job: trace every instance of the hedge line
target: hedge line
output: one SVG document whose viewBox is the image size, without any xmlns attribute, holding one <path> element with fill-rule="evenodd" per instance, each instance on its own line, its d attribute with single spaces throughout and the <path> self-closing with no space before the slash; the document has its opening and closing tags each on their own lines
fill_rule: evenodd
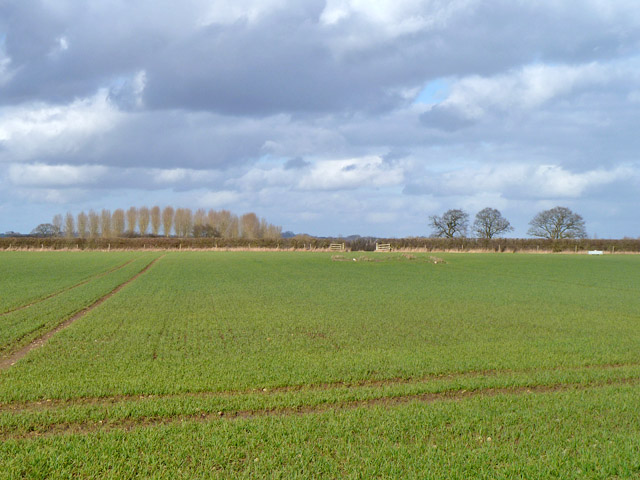
<svg viewBox="0 0 640 480">
<path fill-rule="evenodd" d="M 459 251 L 480 250 L 509 252 L 516 251 L 542 251 L 565 252 L 595 250 L 614 252 L 640 252 L 640 239 L 568 239 L 555 241 L 543 239 L 486 239 L 458 238 L 454 239 L 419 237 L 395 239 L 360 238 L 352 240 L 304 237 L 298 237 L 283 239 L 252 239 L 190 238 L 159 237 L 96 239 L 70 239 L 59 237 L 44 238 L 32 237 L 9 237 L 0 239 L 0 249 L 51 249 L 55 250 L 68 249 L 96 250 L 119 249 L 206 249 L 212 248 L 251 249 L 285 249 L 304 250 L 327 249 L 331 243 L 344 243 L 347 250 L 358 251 L 374 251 L 376 242 L 390 243 L 393 250 L 432 250 L 437 251 L 450 250 Z"/>
</svg>

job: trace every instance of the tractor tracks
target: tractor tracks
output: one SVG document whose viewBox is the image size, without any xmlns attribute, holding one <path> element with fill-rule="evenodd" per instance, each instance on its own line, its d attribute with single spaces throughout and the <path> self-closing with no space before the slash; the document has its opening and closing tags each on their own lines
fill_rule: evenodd
<svg viewBox="0 0 640 480">
<path fill-rule="evenodd" d="M 27 345 L 13 352 L 6 357 L 0 359 L 0 371 L 9 368 L 24 357 L 31 351 L 42 346 L 52 337 L 60 331 L 66 328 L 96 308 L 146 272 L 159 260 L 165 256 L 163 255 L 154 259 L 141 270 L 133 276 L 124 282 L 120 284 L 108 293 L 104 295 L 91 304 L 37 338 Z M 132 260 L 111 271 L 122 268 L 133 261 Z M 87 279 L 83 284 L 90 282 Z M 78 284 L 72 288 L 82 285 Z"/>
<path fill-rule="evenodd" d="M 379 397 L 361 400 L 342 400 L 314 405 L 290 407 L 272 407 L 247 410 L 209 411 L 190 414 L 147 416 L 135 418 L 91 420 L 82 420 L 74 422 L 62 422 L 29 426 L 28 430 L 12 431 L 8 430 L 0 431 L 1 441 L 74 434 L 84 435 L 96 432 L 119 431 L 128 431 L 140 428 L 198 422 L 230 421 L 268 417 L 286 417 L 353 410 L 359 408 L 392 407 L 412 403 L 431 404 L 439 402 L 461 401 L 474 398 L 489 398 L 501 395 L 521 396 L 531 394 L 549 394 L 576 391 L 583 391 L 610 386 L 636 385 L 640 383 L 640 377 L 603 380 L 584 383 L 559 383 L 544 385 L 481 388 L 473 390 L 451 390 L 435 393 L 408 394 L 390 397 Z"/>
<path fill-rule="evenodd" d="M 0 318 L 8 315 L 28 308 L 38 304 L 69 291 L 87 284 L 96 279 L 107 275 L 125 267 L 134 261 L 134 259 L 129 260 L 129 261 L 100 273 L 93 275 L 78 283 L 64 288 L 27 304 L 16 307 L 4 312 L 0 313 Z"/>
</svg>

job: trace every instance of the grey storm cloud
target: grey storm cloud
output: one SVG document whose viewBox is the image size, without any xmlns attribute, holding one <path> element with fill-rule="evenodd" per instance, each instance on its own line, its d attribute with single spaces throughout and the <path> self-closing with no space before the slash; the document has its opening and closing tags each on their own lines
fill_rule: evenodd
<svg viewBox="0 0 640 480">
<path fill-rule="evenodd" d="M 287 229 L 314 230 L 339 227 L 322 206 L 323 202 L 354 205 L 343 227 L 394 235 L 425 233 L 396 223 L 380 224 L 380 220 L 446 209 L 451 201 L 471 209 L 491 201 L 524 219 L 544 203 L 569 198 L 593 212 L 595 222 L 606 224 L 606 213 L 628 203 L 640 172 L 640 115 L 640 12 L 635 1 L 533 2 L 506 0 L 379 0 L 371 3 L 352 0 L 186 0 L 178 5 L 168 0 L 59 2 L 6 0 L 0 3 L 0 161 L 10 173 L 0 177 L 3 212 L 18 211 L 5 199 L 22 196 L 34 204 L 43 188 L 42 203 L 84 201 L 87 189 L 141 191 L 189 192 L 209 198 L 238 198 L 253 208 L 272 208 L 275 222 L 280 211 Z M 372 217 L 358 195 L 390 208 Z M 318 187 L 318 201 L 307 203 L 295 197 Z M 435 82 L 443 87 L 437 96 L 428 87 Z M 207 191 L 225 191 L 220 196 L 207 195 Z M 99 175 L 99 186 L 87 176 Z"/>
</svg>

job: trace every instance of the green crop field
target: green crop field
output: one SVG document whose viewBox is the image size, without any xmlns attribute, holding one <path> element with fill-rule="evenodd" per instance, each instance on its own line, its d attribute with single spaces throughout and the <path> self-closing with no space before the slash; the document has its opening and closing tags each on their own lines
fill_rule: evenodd
<svg viewBox="0 0 640 480">
<path fill-rule="evenodd" d="M 409 254 L 274 252 L 183 252 L 166 253 L 0 252 L 0 466 L 0 478 L 139 477 L 169 478 L 254 477 L 297 478 L 639 478 L 640 466 L 640 255 L 436 254 Z"/>
</svg>

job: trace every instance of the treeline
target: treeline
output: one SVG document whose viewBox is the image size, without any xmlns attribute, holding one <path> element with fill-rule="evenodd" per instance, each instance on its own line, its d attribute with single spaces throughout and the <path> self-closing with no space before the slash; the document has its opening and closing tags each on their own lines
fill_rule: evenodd
<svg viewBox="0 0 640 480">
<path fill-rule="evenodd" d="M 611 253 L 622 252 L 640 252 L 640 239 L 564 239 L 560 240 L 538 239 L 518 239 L 512 238 L 502 239 L 446 238 L 418 237 L 395 239 L 384 239 L 369 237 L 346 239 L 317 238 L 303 235 L 293 237 L 276 239 L 260 238 L 187 237 L 160 237 L 70 238 L 62 236 L 54 237 L 14 237 L 0 238 L 0 249 L 96 249 L 100 250 L 115 249 L 196 249 L 222 248 L 239 249 L 246 248 L 259 249 L 318 250 L 325 250 L 333 243 L 344 244 L 347 251 L 374 251 L 376 243 L 390 243 L 392 250 L 417 251 L 456 251 L 461 252 L 476 251 L 499 252 L 584 252 L 590 250 L 600 250 Z"/>
<path fill-rule="evenodd" d="M 87 213 L 81 212 L 75 216 L 69 212 L 64 217 L 59 214 L 54 216 L 52 223 L 39 225 L 31 233 L 39 237 L 64 237 L 68 239 L 99 239 L 170 236 L 185 238 L 260 239 L 278 240 L 281 236 L 282 227 L 268 223 L 265 219 L 260 219 L 254 212 L 238 216 L 226 210 L 200 209 L 193 211 L 188 208 L 175 208 L 168 206 L 162 209 L 158 206 L 150 207 L 143 206 L 111 211 L 105 208 L 99 212 L 91 210 Z"/>
</svg>

